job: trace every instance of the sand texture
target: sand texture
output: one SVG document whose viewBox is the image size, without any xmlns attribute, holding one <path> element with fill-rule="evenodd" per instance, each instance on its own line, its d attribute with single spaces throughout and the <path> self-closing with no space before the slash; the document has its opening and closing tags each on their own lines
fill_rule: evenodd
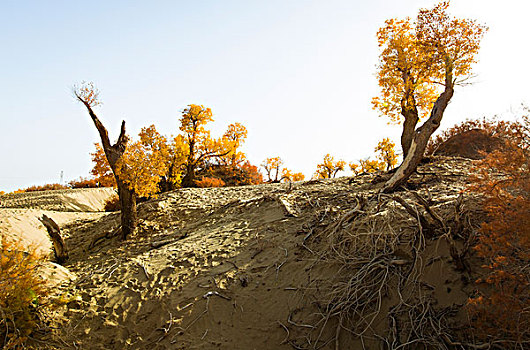
<svg viewBox="0 0 530 350">
<path fill-rule="evenodd" d="M 168 193 L 139 205 L 140 226 L 136 234 L 125 241 L 114 238 L 94 239 L 117 230 L 120 213 L 104 214 L 62 211 L 48 214 L 62 226 L 71 259 L 64 265 L 76 278 L 62 285 L 61 291 L 71 295 L 71 301 L 57 312 L 49 330 L 38 338 L 36 347 L 47 349 L 361 349 L 363 344 L 371 349 L 379 349 L 385 341 L 396 339 L 390 320 L 397 319 L 403 329 L 414 328 L 416 318 L 408 316 L 427 309 L 440 323 L 440 329 L 423 327 L 421 337 L 434 343 L 444 334 L 458 331 L 458 323 L 464 317 L 461 310 L 473 288 L 476 269 L 460 268 L 450 253 L 451 247 L 462 248 L 463 242 L 432 234 L 426 228 L 418 234 L 418 223 L 394 198 L 377 195 L 381 184 L 373 184 L 375 174 L 337 179 L 228 188 L 183 189 Z M 466 187 L 471 161 L 462 159 L 444 158 L 420 167 L 422 175 L 413 175 L 409 190 L 397 194 L 420 212 L 424 211 L 414 198 L 413 192 L 419 193 L 442 218 L 454 218 L 455 207 L 464 206 L 470 223 L 479 219 L 478 199 L 468 195 L 459 197 Z M 14 232 L 23 231 L 35 209 L 4 209 L 0 210 L 2 226 L 6 221 Z M 70 204 L 53 204 L 53 208 L 71 208 Z M 74 197 L 64 193 L 67 201 Z"/>
</svg>

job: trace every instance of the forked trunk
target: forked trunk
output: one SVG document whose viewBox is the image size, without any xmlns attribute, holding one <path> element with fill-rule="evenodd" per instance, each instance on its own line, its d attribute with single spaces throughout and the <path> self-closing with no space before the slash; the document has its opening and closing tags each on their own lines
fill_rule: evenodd
<svg viewBox="0 0 530 350">
<path fill-rule="evenodd" d="M 423 157 L 426 147 L 431 135 L 436 131 L 440 124 L 444 111 L 453 95 L 453 89 L 454 83 L 452 80 L 452 66 L 449 65 L 446 72 L 445 86 L 445 90 L 437 99 L 431 111 L 429 119 L 417 130 L 413 132 L 413 136 L 407 153 L 402 163 L 394 174 L 385 184 L 382 191 L 387 193 L 395 190 L 405 183 L 420 163 Z"/>
<path fill-rule="evenodd" d="M 138 223 L 136 204 L 136 193 L 127 186 L 124 182 L 120 180 L 117 174 L 117 167 L 125 152 L 128 140 L 125 128 L 125 121 L 122 121 L 120 134 L 116 143 L 113 146 L 110 142 L 107 130 L 93 111 L 89 102 L 76 92 L 75 92 L 77 99 L 85 105 L 94 124 L 99 133 L 107 160 L 115 176 L 118 188 L 118 192 L 121 208 L 121 215 L 122 237 L 124 240 L 135 231 Z"/>
</svg>

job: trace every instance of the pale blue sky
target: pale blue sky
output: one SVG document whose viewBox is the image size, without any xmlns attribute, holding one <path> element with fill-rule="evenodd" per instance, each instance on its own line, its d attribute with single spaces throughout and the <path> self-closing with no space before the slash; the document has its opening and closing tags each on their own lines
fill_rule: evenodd
<svg viewBox="0 0 530 350">
<path fill-rule="evenodd" d="M 213 134 L 219 136 L 231 122 L 242 122 L 250 131 L 244 150 L 253 164 L 258 165 L 267 157 L 280 155 L 291 170 L 304 172 L 309 178 L 326 152 L 351 162 L 371 155 L 378 140 L 388 136 L 398 141 L 400 127 L 390 126 L 371 109 L 370 99 L 377 94 L 377 83 L 374 75 L 378 52 L 375 34 L 386 18 L 415 16 L 419 8 L 434 5 L 433 0 L 371 1 L 338 0 L 196 1 L 47 1 L 0 0 L 0 70 L 1 74 L 0 97 L 0 190 L 8 191 L 32 185 L 57 182 L 63 169 L 65 181 L 88 175 L 91 167 L 90 155 L 99 137 L 85 110 L 71 96 L 70 86 L 83 80 L 94 81 L 100 89 L 103 103 L 98 113 L 114 139 L 122 119 L 126 120 L 129 133 L 135 136 L 140 128 L 154 123 L 160 132 L 169 134 L 178 132 L 179 111 L 190 103 L 208 105 L 214 112 Z M 452 12 L 459 16 L 475 18 L 490 26 L 476 68 L 477 77 L 473 86 L 458 89 L 441 126 L 448 127 L 465 118 L 503 113 L 529 98 L 529 54 L 527 18 L 530 9 L 526 1 L 508 0 L 502 1 L 452 0 Z"/>
</svg>

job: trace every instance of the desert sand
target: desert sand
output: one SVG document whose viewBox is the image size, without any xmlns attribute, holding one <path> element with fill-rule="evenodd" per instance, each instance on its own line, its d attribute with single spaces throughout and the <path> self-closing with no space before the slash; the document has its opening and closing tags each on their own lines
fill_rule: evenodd
<svg viewBox="0 0 530 350">
<path fill-rule="evenodd" d="M 416 192 L 452 227 L 466 220 L 470 227 L 480 220 L 479 199 L 465 192 L 471 161 L 457 158 L 441 158 L 421 166 L 407 190 L 396 194 L 431 222 L 433 229 L 419 228 L 419 221 L 391 196 L 381 195 L 373 174 L 324 180 L 227 188 L 183 189 L 163 194 L 139 205 L 140 230 L 123 242 L 117 237 L 97 239 L 115 231 L 119 224 L 119 213 L 102 213 L 96 195 L 81 191 L 46 194 L 48 199 L 30 199 L 31 195 L 2 204 L 0 211 L 0 231 L 29 240 L 46 235 L 34 217 L 45 213 L 60 224 L 71 258 L 65 265 L 71 275 L 56 288 L 56 292 L 65 296 L 70 301 L 50 315 L 49 327 L 35 336 L 34 347 L 45 349 L 361 349 L 379 349 L 385 342 L 449 344 L 462 332 L 461 324 L 467 319 L 462 307 L 473 290 L 473 283 L 480 271 L 479 264 L 468 258 L 466 267 L 460 266 L 450 251 L 463 249 L 468 233 L 463 225 L 457 236 L 444 234 L 418 202 Z M 437 320 L 436 324 L 417 326 L 422 317 Z M 97 194 L 100 199 L 113 193 L 106 190 Z"/>
</svg>

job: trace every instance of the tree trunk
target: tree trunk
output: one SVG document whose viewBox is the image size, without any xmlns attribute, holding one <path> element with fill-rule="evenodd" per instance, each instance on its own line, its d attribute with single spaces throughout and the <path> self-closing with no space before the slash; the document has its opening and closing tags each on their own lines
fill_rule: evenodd
<svg viewBox="0 0 530 350">
<path fill-rule="evenodd" d="M 454 83 L 452 79 L 452 72 L 453 68 L 451 62 L 446 62 L 445 90 L 437 99 L 431 111 L 429 119 L 413 133 L 413 137 L 407 154 L 402 163 L 394 174 L 385 184 L 382 191 L 387 193 L 395 190 L 408 180 L 410 176 L 416 169 L 422 159 L 428 142 L 430 137 L 439 126 L 445 110 L 449 102 L 453 95 L 454 89 Z"/>
<path fill-rule="evenodd" d="M 131 234 L 133 234 L 136 229 L 138 222 L 136 200 L 136 194 L 127 187 L 127 185 L 120 180 L 117 179 L 119 196 L 121 208 L 121 215 L 122 237 L 123 241 Z"/>
<path fill-rule="evenodd" d="M 401 137 L 401 143 L 403 154 L 403 159 L 405 159 L 409 152 L 414 135 L 416 126 L 419 120 L 417 108 L 416 110 L 415 105 L 413 109 L 402 109 L 402 114 L 404 117 L 403 131 Z"/>
<path fill-rule="evenodd" d="M 42 218 L 38 218 L 40 222 L 44 225 L 47 230 L 52 243 L 53 248 L 56 262 L 59 264 L 63 264 L 69 257 L 67 249 L 63 239 L 62 239 L 60 230 L 59 226 L 55 222 L 55 221 L 43 214 Z"/>
<path fill-rule="evenodd" d="M 115 144 L 111 146 L 107 130 L 98 118 L 92 109 L 90 103 L 86 101 L 76 92 L 76 96 L 80 102 L 84 104 L 98 131 L 101 139 L 103 148 L 107 159 L 116 179 L 121 207 L 122 238 L 125 240 L 127 236 L 131 234 L 136 230 L 137 224 L 136 193 L 132 190 L 128 188 L 127 184 L 120 180 L 117 174 L 117 167 L 120 160 L 125 152 L 128 140 L 125 129 L 125 121 L 122 121 L 120 134 Z"/>
<path fill-rule="evenodd" d="M 192 164 L 188 164 L 186 167 L 186 173 L 183 178 L 181 184 L 182 188 L 187 188 L 196 187 L 195 178 L 195 168 Z"/>
</svg>

